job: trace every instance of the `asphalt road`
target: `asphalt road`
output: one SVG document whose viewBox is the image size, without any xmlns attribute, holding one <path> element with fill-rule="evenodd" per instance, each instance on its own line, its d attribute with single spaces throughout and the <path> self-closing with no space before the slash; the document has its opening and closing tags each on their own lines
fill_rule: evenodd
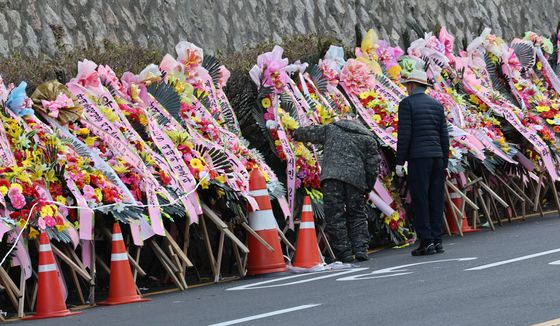
<svg viewBox="0 0 560 326">
<path fill-rule="evenodd" d="M 96 307 L 84 310 L 82 315 L 50 320 L 22 322 L 16 324 L 57 325 L 237 325 L 403 325 L 531 325 L 560 317 L 560 218 L 554 215 L 505 225 L 494 232 L 486 231 L 445 239 L 446 253 L 427 257 L 410 257 L 410 248 L 385 250 L 371 255 L 371 260 L 351 270 L 325 272 L 305 275 L 281 274 L 249 278 L 239 281 L 189 289 L 184 292 L 151 296 L 152 302 L 110 307 Z"/>
</svg>

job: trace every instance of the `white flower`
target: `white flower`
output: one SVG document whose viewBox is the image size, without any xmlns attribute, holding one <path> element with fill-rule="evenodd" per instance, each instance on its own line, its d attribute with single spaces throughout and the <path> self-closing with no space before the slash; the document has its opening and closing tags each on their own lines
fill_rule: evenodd
<svg viewBox="0 0 560 326">
<path fill-rule="evenodd" d="M 269 129 L 276 129 L 278 125 L 279 124 L 275 121 L 273 120 L 269 120 L 267 121 L 266 122 L 266 127 Z"/>
</svg>

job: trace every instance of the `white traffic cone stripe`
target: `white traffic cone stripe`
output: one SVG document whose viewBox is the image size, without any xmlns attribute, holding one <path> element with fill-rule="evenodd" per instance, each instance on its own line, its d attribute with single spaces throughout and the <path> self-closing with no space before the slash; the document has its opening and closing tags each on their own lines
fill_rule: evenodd
<svg viewBox="0 0 560 326">
<path fill-rule="evenodd" d="M 124 240 L 123 239 L 122 233 L 114 233 L 112 236 L 112 241 Z"/>
<path fill-rule="evenodd" d="M 128 261 L 128 257 L 127 253 L 119 253 L 115 254 L 111 254 L 111 261 Z"/>
<path fill-rule="evenodd" d="M 249 224 L 252 229 L 256 231 L 264 230 L 277 229 L 278 225 L 271 210 L 261 210 L 250 213 Z"/>
<path fill-rule="evenodd" d="M 48 252 L 52 251 L 50 244 L 41 244 L 39 247 L 39 252 Z"/>
<path fill-rule="evenodd" d="M 302 211 L 303 212 L 313 212 L 312 207 L 311 205 L 304 205 Z"/>
<path fill-rule="evenodd" d="M 55 264 L 49 264 L 47 265 L 39 265 L 38 267 L 38 271 L 39 273 L 44 272 L 56 271 L 57 269 Z"/>
<path fill-rule="evenodd" d="M 315 225 L 314 222 L 300 222 L 300 229 L 315 229 Z"/>
<path fill-rule="evenodd" d="M 266 189 L 263 189 L 259 190 L 250 190 L 248 194 L 254 197 L 265 196 L 269 196 L 269 194 L 267 190 Z"/>
</svg>

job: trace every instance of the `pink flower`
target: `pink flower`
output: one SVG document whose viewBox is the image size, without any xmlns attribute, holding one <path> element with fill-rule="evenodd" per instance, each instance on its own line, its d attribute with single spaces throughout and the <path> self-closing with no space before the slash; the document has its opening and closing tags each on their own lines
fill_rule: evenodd
<svg viewBox="0 0 560 326">
<path fill-rule="evenodd" d="M 44 220 L 47 227 L 54 227 L 56 224 L 56 220 L 51 216 L 48 216 L 44 217 Z"/>
<path fill-rule="evenodd" d="M 84 197 L 87 201 L 95 201 L 97 200 L 97 196 L 95 194 L 94 188 L 89 185 L 87 185 L 83 187 Z"/>
<path fill-rule="evenodd" d="M 521 64 L 514 51 L 512 48 L 509 48 L 508 51 L 506 58 L 507 58 L 506 63 L 512 70 L 517 71 L 521 70 L 522 67 Z"/>
<path fill-rule="evenodd" d="M 374 83 L 373 76 L 369 73 L 369 69 L 366 64 L 361 62 L 354 59 L 350 59 L 342 70 L 340 78 L 349 91 L 356 95 L 366 91 L 372 88 Z"/>
<path fill-rule="evenodd" d="M 15 188 L 11 188 L 8 192 L 8 196 L 10 200 L 13 207 L 18 210 L 23 208 L 26 204 L 25 198 L 19 190 L 20 189 Z"/>
<path fill-rule="evenodd" d="M 46 229 L 46 225 L 45 220 L 41 217 L 39 217 L 38 220 L 38 225 L 41 230 L 45 230 Z"/>
<path fill-rule="evenodd" d="M 220 87 L 224 87 L 229 79 L 231 75 L 230 71 L 224 66 L 222 65 L 218 68 L 220 68 L 220 74 L 219 85 Z"/>
<path fill-rule="evenodd" d="M 264 115 L 264 119 L 268 121 L 269 120 L 274 120 L 274 114 L 270 112 L 266 112 Z"/>
<path fill-rule="evenodd" d="M 271 62 L 266 67 L 263 73 L 263 85 L 267 86 L 272 87 L 277 91 L 281 92 L 289 79 L 288 75 L 287 75 L 285 70 L 286 64 L 282 61 L 276 60 Z"/>
<path fill-rule="evenodd" d="M 97 64 L 92 61 L 86 59 L 86 60 L 78 62 L 78 73 L 76 78 L 78 83 L 85 87 L 98 87 L 100 84 L 99 76 L 96 70 Z"/>
<path fill-rule="evenodd" d="M 440 31 L 439 37 L 439 41 L 444 45 L 446 58 L 447 57 L 450 61 L 450 62 L 454 62 L 455 61 L 455 57 L 453 53 L 454 39 L 454 37 L 449 33 L 445 27 L 442 27 Z"/>
</svg>

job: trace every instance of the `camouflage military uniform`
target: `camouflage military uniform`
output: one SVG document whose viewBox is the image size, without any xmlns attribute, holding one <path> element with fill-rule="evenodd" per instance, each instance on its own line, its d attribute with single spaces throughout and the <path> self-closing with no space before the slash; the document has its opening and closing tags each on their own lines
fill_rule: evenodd
<svg viewBox="0 0 560 326">
<path fill-rule="evenodd" d="M 353 253 L 366 252 L 369 241 L 369 235 L 365 210 L 366 195 L 373 188 L 378 172 L 379 154 L 377 150 L 377 143 L 372 133 L 358 122 L 349 120 L 342 120 L 325 126 L 311 126 L 297 129 L 293 135 L 296 140 L 324 145 L 323 160 L 321 166 L 321 182 L 324 198 L 325 217 L 327 222 L 326 230 L 332 247 L 338 259 L 346 261 L 351 259 Z"/>
</svg>

